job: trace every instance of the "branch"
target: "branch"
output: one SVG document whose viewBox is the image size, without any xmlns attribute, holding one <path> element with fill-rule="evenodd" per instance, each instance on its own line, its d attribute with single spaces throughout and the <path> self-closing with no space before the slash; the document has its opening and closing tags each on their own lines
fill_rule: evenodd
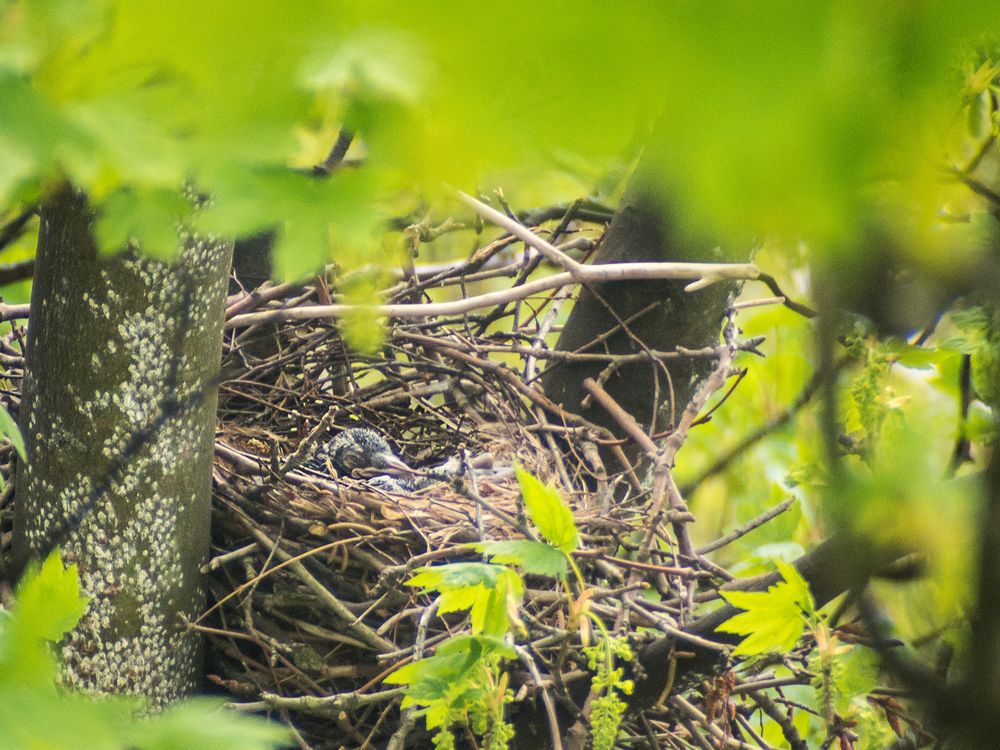
<svg viewBox="0 0 1000 750">
<path fill-rule="evenodd" d="M 4 285 L 27 279 L 32 278 L 34 274 L 35 260 L 33 258 L 8 264 L 0 264 L 0 285 Z"/>
<path fill-rule="evenodd" d="M 815 318 L 818 313 L 811 308 L 803 304 L 790 300 L 783 292 L 780 288 L 776 280 L 769 274 L 761 273 L 757 279 L 763 283 L 777 296 L 781 298 L 781 304 L 807 318 Z"/>
<path fill-rule="evenodd" d="M 554 263 L 572 274 L 577 281 L 581 281 L 580 272 L 585 266 L 570 257 L 517 221 L 459 190 L 458 193 L 459 199 L 474 210 L 483 218 L 506 230 L 536 250 Z"/>
<path fill-rule="evenodd" d="M 30 219 L 36 215 L 38 211 L 38 205 L 33 205 L 23 211 L 0 228 L 0 250 L 2 250 L 18 238 L 25 230 L 25 228 Z"/>
<path fill-rule="evenodd" d="M 4 303 L 0 303 L 0 320 L 5 321 L 28 318 L 30 310 L 30 303 L 12 305 Z"/>
<path fill-rule="evenodd" d="M 827 371 L 821 369 L 816 371 L 801 392 L 790 405 L 717 457 L 715 461 L 682 488 L 682 494 L 689 495 L 706 479 L 726 469 L 730 463 L 768 435 L 782 428 L 811 400 L 828 375 Z M 834 378 L 849 361 L 846 357 L 834 362 L 829 377 Z"/>
<path fill-rule="evenodd" d="M 246 529 L 263 547 L 272 551 L 281 562 L 287 564 L 289 570 L 295 574 L 306 587 L 313 591 L 330 612 L 358 639 L 378 652 L 387 653 L 395 650 L 395 645 L 358 620 L 352 612 L 321 583 L 312 576 L 301 562 L 297 562 L 292 556 L 280 548 L 278 544 L 248 523 Z"/>
<path fill-rule="evenodd" d="M 793 562 L 808 584 L 819 607 L 843 592 L 861 585 L 887 568 L 899 556 L 892 551 L 861 544 L 846 536 L 834 536 Z M 682 659 L 674 655 L 678 640 L 672 637 L 663 637 L 645 647 L 637 656 L 642 675 L 636 679 L 635 690 L 629 701 L 631 710 L 654 705 L 668 687 L 668 664 L 675 658 L 676 666 L 672 683 L 674 692 L 687 687 L 718 667 L 720 654 L 718 650 L 708 649 L 689 641 L 685 641 L 684 650 L 689 652 L 688 658 Z M 728 603 L 682 627 L 684 633 L 710 639 L 720 646 L 736 644 L 740 637 L 716 631 L 719 625 L 743 610 Z M 734 581 L 724 586 L 722 590 L 763 591 L 781 580 L 781 574 L 775 571 L 768 574 Z"/>
<path fill-rule="evenodd" d="M 324 161 L 313 168 L 313 174 L 318 177 L 327 177 L 333 173 L 342 162 L 354 138 L 354 133 L 344 126 L 340 131 L 336 140 L 330 152 Z"/>
<path fill-rule="evenodd" d="M 365 695 L 356 692 L 342 693 L 318 697 L 314 696 L 284 696 L 262 691 L 261 696 L 262 700 L 251 704 L 230 704 L 237 710 L 244 706 L 246 710 L 260 711 L 270 708 L 286 708 L 308 715 L 324 717 L 339 717 L 343 712 L 369 705 L 374 705 L 397 700 L 403 697 L 404 693 L 402 687 Z"/>
<path fill-rule="evenodd" d="M 721 548 L 731 543 L 786 511 L 798 499 L 793 496 L 785 500 L 727 534 L 695 550 L 698 555 L 704 555 Z"/>
<path fill-rule="evenodd" d="M 515 650 L 521 662 L 526 666 L 540 691 L 547 718 L 550 732 L 551 749 L 556 750 L 563 750 L 560 734 L 560 727 L 553 701 L 534 661 L 527 649 L 522 646 L 514 646 Z"/>
<path fill-rule="evenodd" d="M 227 329 L 265 323 L 307 320 L 333 319 L 355 311 L 373 312 L 378 316 L 405 319 L 422 319 L 435 316 L 456 315 L 529 297 L 534 294 L 578 282 L 595 283 L 615 281 L 669 279 L 694 280 L 686 289 L 690 290 L 697 284 L 704 285 L 727 279 L 755 279 L 761 274 L 756 264 L 692 263 L 647 262 L 589 265 L 581 265 L 578 271 L 561 273 L 533 281 L 518 287 L 461 299 L 452 302 L 417 304 L 358 305 L 345 304 L 317 305 L 258 312 L 235 316 L 225 323 Z"/>
</svg>

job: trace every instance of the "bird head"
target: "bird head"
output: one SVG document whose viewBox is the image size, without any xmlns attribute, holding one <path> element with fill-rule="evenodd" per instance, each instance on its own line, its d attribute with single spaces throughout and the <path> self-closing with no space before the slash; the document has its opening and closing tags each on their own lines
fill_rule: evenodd
<svg viewBox="0 0 1000 750">
<path fill-rule="evenodd" d="M 372 430 L 364 428 L 353 428 L 340 433 L 322 449 L 337 473 L 343 476 L 351 476 L 355 470 L 366 469 L 373 469 L 386 473 L 401 473 L 410 474 L 414 471 L 397 457 L 388 443 L 382 436 Z"/>
</svg>

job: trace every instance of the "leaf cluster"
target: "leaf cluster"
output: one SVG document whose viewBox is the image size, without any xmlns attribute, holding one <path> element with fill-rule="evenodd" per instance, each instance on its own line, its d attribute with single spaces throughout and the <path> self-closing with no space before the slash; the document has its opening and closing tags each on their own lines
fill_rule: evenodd
<svg viewBox="0 0 1000 750">
<path fill-rule="evenodd" d="M 42 0 L 4 3 L 0 15 L 0 205 L 33 204 L 63 179 L 88 192 L 99 213 L 98 236 L 106 250 L 133 243 L 161 257 L 174 252 L 176 222 L 192 220 L 202 231 L 236 237 L 275 228 L 277 273 L 298 277 L 331 260 L 360 263 L 386 257 L 377 238 L 388 215 L 409 215 L 446 183 L 469 187 L 494 175 L 559 170 L 575 194 L 599 186 L 607 164 L 637 150 L 635 133 L 654 133 L 649 159 L 697 230 L 728 239 L 771 233 L 845 245 L 865 230 L 877 206 L 899 233 L 907 217 L 860 188 L 875 172 L 902 173 L 909 208 L 939 194 L 918 170 L 942 154 L 928 152 L 923 124 L 935 129 L 952 114 L 945 91 L 960 43 L 993 27 L 994 10 L 988 1 L 885 8 L 834 1 L 820 11 L 800 0 L 710 8 L 681 4 L 649 4 L 622 15 L 615 7 L 519 3 L 489 9 L 489 27 L 518 33 L 515 55 L 505 34 L 468 33 L 482 25 L 481 11 L 459 2 L 440 3 L 433 13 L 388 2 L 319 2 L 281 8 L 252 0 L 238 8 L 183 0 L 165 5 L 147 0 Z M 978 60 L 968 71 L 964 94 L 971 119 L 987 132 L 996 127 L 989 97 L 996 85 L 995 68 Z M 340 169 L 332 180 L 314 179 L 309 168 L 323 161 L 341 127 L 357 134 L 358 143 L 347 156 L 365 167 Z M 196 219 L 178 192 L 185 182 L 213 198 Z M 593 55 L 594 42 L 628 55 Z M 919 247 L 935 243 L 927 231 Z"/>
<path fill-rule="evenodd" d="M 453 637 L 437 648 L 435 654 L 399 668 L 386 681 L 407 686 L 403 707 L 418 705 L 429 729 L 436 729 L 436 747 L 450 747 L 453 740 L 450 729 L 455 724 L 471 726 L 489 748 L 504 749 L 514 730 L 503 721 L 503 706 L 509 699 L 502 662 L 518 657 L 510 643 L 524 628 L 518 613 L 524 589 L 522 573 L 556 579 L 566 585 L 570 570 L 578 582 L 583 580 L 571 556 L 581 542 L 571 510 L 557 492 L 520 467 L 516 470 L 526 511 L 541 539 L 478 543 L 472 547 L 493 562 L 489 563 L 452 563 L 420 569 L 406 584 L 439 594 L 437 602 L 438 614 L 468 609 L 470 633 Z M 591 716 L 594 748 L 612 748 L 626 707 L 619 695 L 632 692 L 632 684 L 614 664 L 616 659 L 632 660 L 631 648 L 625 638 L 611 638 L 598 618 L 593 620 L 603 634 L 597 643 L 584 649 L 594 673 L 593 688 L 597 695 Z M 571 627 L 581 626 L 581 634 L 591 632 L 583 626 L 589 598 L 585 591 L 575 602 L 569 597 Z"/>
<path fill-rule="evenodd" d="M 141 699 L 121 696 L 94 697 L 64 689 L 59 684 L 59 662 L 54 647 L 79 620 L 88 603 L 81 594 L 77 566 L 64 567 L 56 551 L 40 565 L 27 570 L 16 591 L 13 605 L 0 613 L 0 723 L 3 727 L 3 746 L 12 750 L 43 748 L 72 750 L 83 747 L 99 750 L 187 750 L 196 746 L 236 750 L 265 750 L 282 745 L 288 738 L 287 729 L 261 719 L 222 711 L 222 701 L 199 697 L 182 701 L 158 714 L 148 714 Z"/>
</svg>

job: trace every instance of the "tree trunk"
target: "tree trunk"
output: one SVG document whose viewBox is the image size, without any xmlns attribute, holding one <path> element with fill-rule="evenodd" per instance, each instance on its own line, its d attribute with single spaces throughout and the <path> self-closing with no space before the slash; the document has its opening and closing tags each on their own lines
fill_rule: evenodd
<svg viewBox="0 0 1000 750">
<path fill-rule="evenodd" d="M 19 467 L 15 516 L 15 557 L 45 552 L 60 528 L 70 523 L 63 556 L 79 565 L 84 593 L 91 598 L 85 616 L 63 644 L 64 678 L 69 685 L 94 692 L 142 694 L 159 706 L 199 688 L 202 648 L 197 634 L 185 628 L 180 617 L 194 618 L 203 608 L 204 595 L 199 568 L 208 553 L 216 394 L 214 381 L 220 362 L 222 314 L 232 250 L 230 243 L 194 237 L 181 230 L 181 250 L 172 265 L 127 253 L 98 257 L 91 232 L 91 215 L 84 196 L 65 188 L 43 205 L 31 306 L 21 420 L 29 462 Z M 186 405 L 136 445 L 135 437 L 155 424 L 176 402 Z"/>
<path fill-rule="evenodd" d="M 694 293 L 684 292 L 685 281 L 660 280 L 604 283 L 582 290 L 556 345 L 557 350 L 620 354 L 631 354 L 642 351 L 639 341 L 651 350 L 671 351 L 678 347 L 697 348 L 718 345 L 727 299 L 736 291 L 736 283 L 718 283 Z M 745 262 L 750 254 L 749 248 L 724 252 L 706 239 L 684 235 L 670 212 L 670 203 L 649 167 L 641 166 L 630 183 L 593 262 L 598 263 L 640 262 L 644 261 Z M 661 364 L 654 362 L 636 362 L 619 366 L 603 384 L 608 393 L 646 429 L 667 430 L 680 415 L 700 382 L 715 366 L 715 360 L 681 358 Z M 616 422 L 598 405 L 581 406 L 587 393 L 582 384 L 586 377 L 598 379 L 606 366 L 604 362 L 564 362 L 548 367 L 542 379 L 547 396 L 567 409 L 611 430 L 620 437 L 626 437 Z M 637 448 L 632 446 L 625 449 L 630 459 L 634 458 Z M 616 466 L 608 454 L 603 457 L 608 468 Z M 591 345 L 597 338 L 606 336 L 599 344 Z M 619 323 L 627 322 L 627 332 Z"/>
</svg>

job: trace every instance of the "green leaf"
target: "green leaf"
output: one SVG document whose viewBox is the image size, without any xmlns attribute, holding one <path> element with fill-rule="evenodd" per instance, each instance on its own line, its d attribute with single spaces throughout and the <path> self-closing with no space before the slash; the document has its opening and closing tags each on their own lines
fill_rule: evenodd
<svg viewBox="0 0 1000 750">
<path fill-rule="evenodd" d="M 348 92 L 354 95 L 380 96 L 415 101 L 425 88 L 431 72 L 418 38 L 413 35 L 398 32 L 392 33 L 382 30 L 361 32 L 355 35 L 329 54 L 317 54 L 305 64 L 302 81 L 312 89 L 329 91 L 337 94 Z"/>
<path fill-rule="evenodd" d="M 406 585 L 442 592 L 479 584 L 491 588 L 495 585 L 498 577 L 504 570 L 503 566 L 480 563 L 450 563 L 446 565 L 423 567 L 417 570 L 414 576 L 406 581 Z"/>
<path fill-rule="evenodd" d="M 286 745 L 291 739 L 291 733 L 287 728 L 259 717 L 241 715 L 222 710 L 223 701 L 210 698 L 192 698 L 172 706 L 162 713 L 136 723 L 128 736 L 129 744 L 144 750 L 187 750 L 198 747 L 209 748 L 216 750 L 266 750 Z"/>
<path fill-rule="evenodd" d="M 104 0 L 50 0 L 46 2 L 27 3 L 5 19 L 6 24 L 4 44 L 0 46 L 0 65 L 7 66 L 26 72 L 31 70 L 45 54 L 63 44 L 72 43 L 79 46 L 90 41 L 100 29 L 108 3 Z"/>
<path fill-rule="evenodd" d="M 58 691 L 25 690 L 23 685 L 0 685 L 0 723 L 4 727 L 3 748 L 11 750 L 50 748 L 54 750 L 74 750 L 81 747 L 90 750 L 185 750 L 201 747 L 225 750 L 270 750 L 286 744 L 290 738 L 286 728 L 260 718 L 221 711 L 222 702 L 216 699 L 196 698 L 183 701 L 155 716 L 137 718 L 142 708 L 141 702 L 133 697 L 104 696 L 99 699 L 83 694 Z"/>
<path fill-rule="evenodd" d="M 442 592 L 439 598 L 439 613 L 443 614 L 472 608 L 482 597 L 486 597 L 491 589 L 487 589 L 481 585 L 475 585 Z"/>
<path fill-rule="evenodd" d="M 357 307 L 349 311 L 340 318 L 340 329 L 353 350 L 362 355 L 370 356 L 375 354 L 385 339 L 383 326 L 375 310 L 369 307 Z"/>
<path fill-rule="evenodd" d="M 792 566 L 779 562 L 778 566 L 785 580 L 774 585 L 765 592 L 753 592 L 725 591 L 719 592 L 728 603 L 746 611 L 733 616 L 718 627 L 720 631 L 748 636 L 734 650 L 733 655 L 750 656 L 773 652 L 784 652 L 792 649 L 802 635 L 806 622 L 806 617 L 815 615 L 815 605 L 807 584 Z"/>
<path fill-rule="evenodd" d="M 21 460 L 26 461 L 26 455 L 24 441 L 18 426 L 9 413 L 6 408 L 0 405 L 0 436 L 4 437 L 10 440 Z"/>
<path fill-rule="evenodd" d="M 77 623 L 85 610 L 87 599 L 81 596 L 77 569 L 74 564 L 64 570 L 58 552 L 52 552 L 41 566 L 29 567 L 15 593 L 15 601 L 0 629 L 0 683 L 8 681 L 27 686 L 51 687 L 56 676 L 57 666 L 51 644 L 57 642 Z"/>
<path fill-rule="evenodd" d="M 791 596 L 806 616 L 811 618 L 816 616 L 815 603 L 807 582 L 795 566 L 778 558 L 774 563 L 791 590 Z"/>
<path fill-rule="evenodd" d="M 481 634 L 501 636 L 511 631 L 514 614 L 523 594 L 523 582 L 516 572 L 510 569 L 505 569 L 497 578 L 495 586 L 488 590 L 487 596 L 478 598 L 474 603 L 470 613 L 470 623 L 473 634 Z"/>
<path fill-rule="evenodd" d="M 487 635 L 461 635 L 450 639 L 441 644 L 434 655 L 403 666 L 388 676 L 385 681 L 390 684 L 410 684 L 408 694 L 413 702 L 420 703 L 445 697 L 454 686 L 466 680 L 472 671 L 478 667 L 483 659 L 496 655 L 509 659 L 516 658 L 516 651 L 501 638 Z"/>
<path fill-rule="evenodd" d="M 140 700 L 121 696 L 106 696 L 101 699 L 82 694 L 66 692 L 56 689 L 54 678 L 46 686 L 28 685 L 20 681 L 6 684 L 0 680 L 0 723 L 3 727 L 2 746 L 7 750 L 34 750 L 39 747 L 48 750 L 74 750 L 81 747 L 90 750 L 123 750 L 137 746 L 126 742 L 125 738 L 137 712 L 143 708 Z"/>
<path fill-rule="evenodd" d="M 0 614 L 0 724 L 3 728 L 2 746 L 11 750 L 72 750 L 85 747 L 89 750 L 187 750 L 196 746 L 236 750 L 270 750 L 288 741 L 289 735 L 284 728 L 264 720 L 220 711 L 221 701 L 196 698 L 179 703 L 162 714 L 148 718 L 138 718 L 143 703 L 134 697 L 104 696 L 99 700 L 87 695 L 65 691 L 57 687 L 58 664 L 52 647 L 80 620 L 88 601 L 81 595 L 76 565 L 64 569 L 58 552 L 53 552 L 42 564 L 29 567 L 18 586 L 12 608 Z"/>
<path fill-rule="evenodd" d="M 877 653 L 866 647 L 855 645 L 845 653 L 838 653 L 834 659 L 831 674 L 832 686 L 836 700 L 837 712 L 847 716 L 849 705 L 854 699 L 867 695 L 878 685 L 880 670 L 880 661 Z"/>
<path fill-rule="evenodd" d="M 564 553 L 548 544 L 531 540 L 511 540 L 507 541 L 480 543 L 475 545 L 475 549 L 491 559 L 494 563 L 516 565 L 520 567 L 528 574 L 564 579 L 568 570 L 568 562 Z"/>
<path fill-rule="evenodd" d="M 0 200 L 5 206 L 19 179 L 32 179 L 38 182 L 51 177 L 56 165 L 57 155 L 63 165 L 76 166 L 84 172 L 84 164 L 94 169 L 93 145 L 87 136 L 65 119 L 45 95 L 33 87 L 29 81 L 11 71 L 0 68 L 0 154 L 13 156 L 13 172 L 9 174 L 6 166 L 0 175 Z"/>
<path fill-rule="evenodd" d="M 95 224 L 95 235 L 102 252 L 116 252 L 132 245 L 147 255 L 169 261 L 175 257 L 179 247 L 178 232 L 181 223 L 193 210 L 192 204 L 177 190 L 162 189 L 140 190 L 123 189 L 114 192 L 105 199 L 100 206 L 100 213 Z"/>
<path fill-rule="evenodd" d="M 556 490 L 543 484 L 528 472 L 517 466 L 516 471 L 527 512 L 543 537 L 556 547 L 568 554 L 577 549 L 580 543 L 578 531 L 575 525 L 571 509 L 564 503 Z"/>
<path fill-rule="evenodd" d="M 385 681 L 390 684 L 409 684 L 408 697 L 414 702 L 422 703 L 431 700 L 439 700 L 447 695 L 452 685 L 462 682 L 477 664 L 483 652 L 482 642 L 475 636 L 458 636 L 447 641 L 433 656 L 405 665 L 388 676 Z"/>
<path fill-rule="evenodd" d="M 928 369 L 940 363 L 947 358 L 955 355 L 953 353 L 927 346 L 914 346 L 910 344 L 893 342 L 893 345 L 889 348 L 897 357 L 896 361 L 901 365 L 915 369 Z"/>
<path fill-rule="evenodd" d="M 405 583 L 429 591 L 435 590 L 441 593 L 440 607 L 442 612 L 447 612 L 470 609 L 471 628 L 474 634 L 482 633 L 500 635 L 508 632 L 511 627 L 511 618 L 523 594 L 523 582 L 516 572 L 504 566 L 479 563 L 452 563 L 445 565 L 422 568 Z"/>
</svg>

